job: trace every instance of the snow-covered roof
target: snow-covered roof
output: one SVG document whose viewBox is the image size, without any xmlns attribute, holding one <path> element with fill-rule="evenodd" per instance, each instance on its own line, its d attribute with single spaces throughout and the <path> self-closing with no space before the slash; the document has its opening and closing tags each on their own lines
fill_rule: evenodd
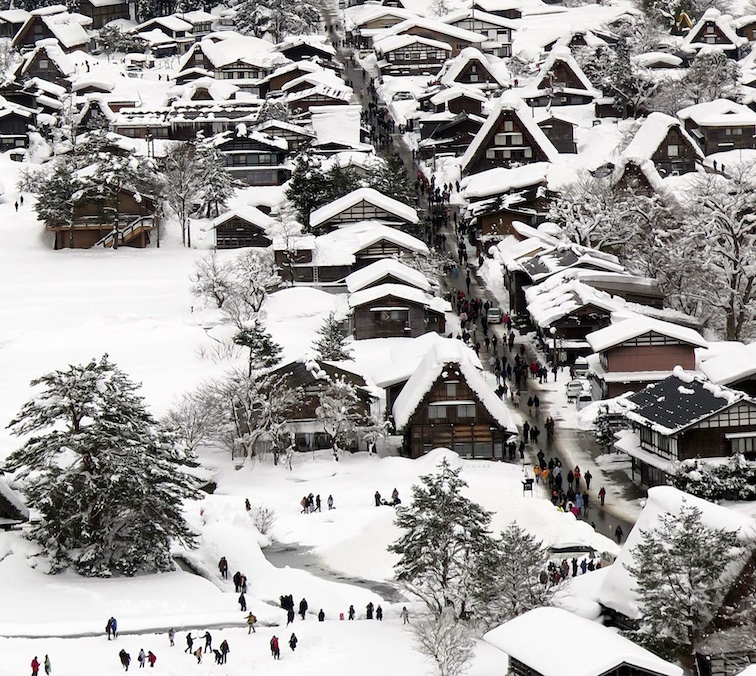
<svg viewBox="0 0 756 676">
<path fill-rule="evenodd" d="M 393 416 L 397 432 L 402 431 L 428 392 L 439 377 L 443 376 L 446 367 L 451 364 L 458 367 L 467 384 L 492 417 L 504 428 L 513 435 L 518 433 L 518 429 L 507 407 L 485 380 L 471 359 L 468 351 L 458 339 L 439 339 L 427 353 L 396 399 L 393 408 Z"/>
<path fill-rule="evenodd" d="M 482 64 L 491 75 L 500 87 L 507 87 L 509 80 L 509 73 L 503 60 L 493 57 L 485 55 L 477 49 L 473 47 L 468 47 L 460 51 L 458 55 L 446 63 L 439 79 L 444 84 L 453 84 L 471 61 L 476 61 Z"/>
<path fill-rule="evenodd" d="M 535 122 L 527 105 L 517 96 L 506 91 L 496 102 L 485 123 L 477 133 L 461 160 L 461 165 L 463 172 L 476 157 L 484 142 L 486 142 L 496 127 L 501 116 L 510 111 L 517 120 L 518 124 L 527 131 L 546 156 L 549 162 L 553 162 L 557 160 L 559 153 L 541 129 Z"/>
<path fill-rule="evenodd" d="M 212 227 L 216 228 L 232 218 L 237 217 L 261 228 L 268 231 L 275 222 L 275 220 L 254 206 L 244 206 L 242 208 L 231 210 L 220 215 L 212 221 Z"/>
<path fill-rule="evenodd" d="M 628 408 L 626 415 L 629 420 L 646 427 L 651 427 L 661 435 L 672 436 L 714 415 L 739 403 L 756 406 L 756 402 L 742 392 L 715 384 L 685 372 L 681 367 L 675 367 L 672 375 L 662 381 L 650 385 L 643 389 L 628 396 L 626 401 Z"/>
<path fill-rule="evenodd" d="M 616 310 L 621 300 L 605 292 L 601 291 L 578 280 L 574 279 L 566 281 L 551 289 L 544 289 L 542 285 L 532 285 L 525 290 L 528 312 L 535 323 L 542 328 L 549 327 L 552 323 L 569 315 L 587 306 L 591 306 L 603 310 L 609 315 Z"/>
<path fill-rule="evenodd" d="M 138 25 L 135 30 L 139 32 L 154 26 L 161 27 L 173 32 L 187 32 L 191 31 L 193 27 L 191 23 L 182 19 L 175 15 L 170 15 L 168 16 L 159 16 L 144 22 Z"/>
<path fill-rule="evenodd" d="M 311 212 L 310 217 L 311 228 L 316 228 L 341 213 L 364 201 L 380 209 L 396 216 L 398 220 L 409 223 L 418 223 L 419 220 L 415 209 L 399 201 L 387 196 L 372 188 L 359 188 L 338 199 Z"/>
<path fill-rule="evenodd" d="M 732 341 L 722 353 L 704 361 L 700 364 L 699 368 L 710 381 L 719 385 L 730 385 L 746 378 L 750 378 L 756 375 L 756 342 L 746 345 Z"/>
<path fill-rule="evenodd" d="M 393 35 L 382 38 L 374 43 L 375 52 L 380 55 L 415 44 L 419 44 L 439 50 L 443 50 L 451 52 L 452 48 L 449 43 L 435 40 L 411 34 L 407 35 Z"/>
<path fill-rule="evenodd" d="M 449 302 L 443 299 L 426 293 L 420 289 L 402 284 L 387 283 L 361 290 L 349 295 L 349 308 L 356 308 L 389 297 L 395 298 L 405 301 L 424 306 L 437 312 L 442 313 L 451 311 L 451 306 Z"/>
<path fill-rule="evenodd" d="M 16 36 L 23 34 L 27 25 L 37 17 L 41 17 L 41 21 L 64 48 L 69 49 L 79 46 L 87 45 L 90 41 L 89 36 L 77 18 L 60 5 L 50 6 L 50 7 L 33 10 L 27 21 Z"/>
<path fill-rule="evenodd" d="M 368 286 L 389 275 L 421 290 L 426 292 L 430 290 L 431 285 L 423 273 L 408 266 L 395 259 L 381 259 L 350 274 L 345 281 L 349 292 L 354 293 Z"/>
<path fill-rule="evenodd" d="M 194 44 L 179 60 L 177 72 L 194 65 L 194 53 L 200 51 L 208 59 L 213 67 L 217 69 L 237 62 L 254 64 L 256 59 L 262 56 L 269 56 L 271 67 L 289 62 L 286 57 L 274 51 L 274 47 L 271 43 L 253 36 L 244 36 L 232 31 L 224 31 L 204 38 L 199 42 Z"/>
<path fill-rule="evenodd" d="M 281 42 L 276 45 L 276 49 L 281 52 L 300 46 L 306 46 L 311 47 L 327 55 L 333 56 L 337 53 L 333 46 L 327 43 L 325 35 L 291 35 L 284 38 Z"/>
<path fill-rule="evenodd" d="M 315 146 L 338 143 L 351 148 L 362 149 L 361 138 L 361 106 L 357 104 L 342 104 L 338 105 L 329 105 L 315 106 L 311 111 L 311 123 L 316 140 Z M 368 146 L 366 150 L 371 150 L 373 146 Z"/>
<path fill-rule="evenodd" d="M 473 19 L 480 22 L 489 23 L 493 25 L 516 30 L 522 26 L 522 22 L 493 14 L 488 12 L 478 10 L 474 11 L 467 8 L 445 14 L 439 18 L 443 23 L 451 24 L 468 19 Z"/>
<path fill-rule="evenodd" d="M 77 93 L 85 89 L 92 88 L 99 90 L 101 92 L 111 92 L 115 89 L 116 85 L 114 81 L 99 77 L 88 75 L 77 78 L 72 85 L 72 91 Z"/>
<path fill-rule="evenodd" d="M 650 67 L 657 64 L 662 64 L 667 67 L 674 68 L 680 67 L 684 62 L 680 57 L 664 52 L 653 51 L 655 52 L 648 52 L 632 57 L 632 62 L 641 67 Z"/>
<path fill-rule="evenodd" d="M 650 160 L 659 147 L 666 138 L 670 130 L 675 126 L 689 143 L 699 157 L 703 158 L 703 154 L 698 145 L 690 136 L 678 119 L 659 112 L 652 112 L 642 124 L 631 141 L 622 153 L 622 158 L 637 160 Z"/>
<path fill-rule="evenodd" d="M 485 42 L 487 38 L 477 33 L 446 24 L 440 20 L 420 17 L 415 18 L 413 17 L 399 23 L 376 35 L 376 39 L 383 39 L 390 36 L 410 33 L 414 30 L 427 31 L 447 36 L 450 38 L 471 44 L 479 44 Z"/>
<path fill-rule="evenodd" d="M 281 88 L 284 93 L 304 83 L 314 85 L 323 84 L 335 88 L 347 89 L 352 90 L 339 76 L 330 69 L 326 70 L 321 68 L 303 74 L 285 83 Z"/>
<path fill-rule="evenodd" d="M 624 664 L 652 673 L 667 676 L 682 676 L 684 672 L 680 667 L 665 661 L 611 629 L 563 609 L 555 607 L 542 607 L 531 610 L 488 632 L 483 636 L 484 640 L 543 676 L 565 676 L 564 655 L 579 655 L 578 659 L 570 662 L 569 676 L 600 676 L 613 671 Z M 548 650 L 544 648 L 534 637 L 548 637 Z"/>
<path fill-rule="evenodd" d="M 718 43 L 715 47 L 722 48 L 735 48 L 747 43 L 747 38 L 738 35 L 731 23 L 732 17 L 728 15 L 722 15 L 718 9 L 711 7 L 705 11 L 698 21 L 685 36 L 681 44 L 681 49 L 684 51 L 694 50 L 701 47 L 712 47 L 705 39 L 699 40 L 701 32 L 707 23 L 713 22 L 722 33 L 728 43 Z"/>
<path fill-rule="evenodd" d="M 348 14 L 346 17 L 346 26 L 347 30 L 358 28 L 364 25 L 382 17 L 391 17 L 403 20 L 416 17 L 416 14 L 400 7 L 394 7 L 378 5 L 363 5 L 358 8 L 355 14 Z"/>
<path fill-rule="evenodd" d="M 435 106 L 440 105 L 460 97 L 466 97 L 484 103 L 489 99 L 478 89 L 468 87 L 464 85 L 455 84 L 455 85 L 442 90 L 434 94 L 430 99 L 431 104 Z"/>
<path fill-rule="evenodd" d="M 0 21 L 15 24 L 23 23 L 27 20 L 31 14 L 27 10 L 21 9 L 10 9 L 8 10 L 0 11 Z"/>
<path fill-rule="evenodd" d="M 537 283 L 556 273 L 570 268 L 579 267 L 617 272 L 626 272 L 624 267 L 616 256 L 590 248 L 570 243 L 561 243 L 535 255 L 529 260 L 522 263 L 521 268 L 529 276 L 533 283 Z"/>
<path fill-rule="evenodd" d="M 626 567 L 633 563 L 633 551 L 643 540 L 643 531 L 647 532 L 659 526 L 661 515 L 668 514 L 674 516 L 679 514 L 683 502 L 701 510 L 703 524 L 710 528 L 736 531 L 739 542 L 750 551 L 756 541 L 756 524 L 753 519 L 738 512 L 696 497 L 678 490 L 670 486 L 658 486 L 649 489 L 647 498 L 640 514 L 617 558 L 609 569 L 599 590 L 599 603 L 619 612 L 632 619 L 640 618 L 639 599 L 634 579 Z M 726 573 L 726 579 L 731 580 L 739 573 L 744 561 L 735 562 Z M 716 591 L 722 596 L 730 589 L 726 584 Z"/>
<path fill-rule="evenodd" d="M 4 480 L 0 477 L 0 522 L 7 520 L 11 522 L 26 521 L 29 519 L 29 511 L 17 493 L 10 488 Z"/>
<path fill-rule="evenodd" d="M 725 99 L 715 99 L 715 100 L 686 107 L 677 112 L 677 117 L 684 121 L 690 119 L 698 126 L 713 127 L 742 126 L 746 125 L 751 126 L 756 124 L 756 113 L 745 105 Z"/>
<path fill-rule="evenodd" d="M 545 61 L 540 67 L 538 75 L 533 83 L 522 92 L 523 99 L 529 96 L 542 94 L 544 87 L 541 86 L 552 71 L 561 60 L 575 75 L 587 93 L 599 96 L 598 92 L 589 80 L 571 53 L 569 47 L 560 45 L 554 47 Z"/>
<path fill-rule="evenodd" d="M 464 178 L 461 184 L 463 197 L 467 199 L 482 198 L 494 195 L 507 193 L 519 190 L 545 182 L 547 178 L 551 164 L 546 162 L 535 162 L 512 168 L 498 167 Z"/>
<path fill-rule="evenodd" d="M 646 334 L 653 333 L 671 338 L 693 346 L 704 347 L 708 344 L 699 333 L 691 329 L 672 323 L 659 320 L 653 318 L 635 315 L 625 317 L 620 321 L 602 329 L 593 332 L 587 335 L 586 339 L 594 352 L 600 352 Z"/>
<path fill-rule="evenodd" d="M 27 55 L 19 68 L 19 73 L 24 74 L 38 56 L 40 52 L 44 52 L 46 58 L 55 64 L 64 77 L 69 77 L 75 73 L 76 69 L 73 61 L 68 54 L 65 53 L 58 42 L 54 39 L 45 39 L 37 42 L 35 48 Z"/>
</svg>

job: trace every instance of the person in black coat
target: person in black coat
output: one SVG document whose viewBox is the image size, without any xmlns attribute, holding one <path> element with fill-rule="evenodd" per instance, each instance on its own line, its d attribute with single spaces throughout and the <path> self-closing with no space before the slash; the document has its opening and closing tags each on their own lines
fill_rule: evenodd
<svg viewBox="0 0 756 676">
<path fill-rule="evenodd" d="M 322 608 L 319 612 L 318 615 L 318 619 L 321 623 L 322 622 L 325 620 L 325 614 Z"/>
<path fill-rule="evenodd" d="M 366 619 L 371 620 L 373 619 L 373 615 L 374 605 L 370 602 L 369 602 L 366 607 Z"/>
<path fill-rule="evenodd" d="M 308 604 L 305 598 L 304 598 L 300 601 L 299 608 L 299 613 L 303 621 L 305 618 L 305 616 L 308 609 Z"/>
<path fill-rule="evenodd" d="M 379 605 L 376 610 L 376 619 L 380 621 L 382 621 L 383 617 L 383 614 L 382 607 Z"/>
<path fill-rule="evenodd" d="M 295 611 L 293 610 L 288 610 L 287 615 L 287 626 L 293 623 L 295 618 Z"/>
<path fill-rule="evenodd" d="M 289 640 L 289 645 L 292 651 L 294 652 L 296 648 L 298 641 L 297 637 L 293 632 Z"/>
</svg>

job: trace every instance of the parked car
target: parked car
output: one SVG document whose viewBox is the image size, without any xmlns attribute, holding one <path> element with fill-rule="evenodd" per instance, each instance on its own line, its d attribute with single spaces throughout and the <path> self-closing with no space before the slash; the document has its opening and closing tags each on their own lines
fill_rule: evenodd
<svg viewBox="0 0 756 676">
<path fill-rule="evenodd" d="M 411 92 L 405 91 L 396 91 L 392 97 L 392 101 L 413 100 L 415 97 Z"/>
<path fill-rule="evenodd" d="M 585 357 L 577 357 L 573 365 L 573 371 L 575 379 L 582 379 L 587 378 L 588 373 L 589 369 L 588 363 Z"/>
<path fill-rule="evenodd" d="M 568 400 L 572 400 L 577 398 L 584 390 L 584 381 L 578 379 L 574 379 L 569 381 L 565 386 Z"/>
<path fill-rule="evenodd" d="M 486 317 L 488 324 L 502 323 L 502 313 L 500 308 L 492 307 L 487 310 Z"/>
</svg>

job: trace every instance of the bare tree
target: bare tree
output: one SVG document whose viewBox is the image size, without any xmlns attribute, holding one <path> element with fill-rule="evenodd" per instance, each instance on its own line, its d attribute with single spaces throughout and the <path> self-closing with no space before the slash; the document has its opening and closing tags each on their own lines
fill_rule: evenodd
<svg viewBox="0 0 756 676">
<path fill-rule="evenodd" d="M 252 249 L 239 256 L 234 263 L 234 271 L 230 294 L 226 299 L 222 308 L 226 316 L 237 328 L 242 329 L 259 314 L 268 293 L 278 287 L 281 281 L 271 251 Z"/>
<path fill-rule="evenodd" d="M 185 246 L 191 247 L 191 233 L 189 225 L 189 216 L 201 187 L 202 173 L 195 159 L 195 148 L 191 142 L 178 142 L 169 147 L 165 163 L 163 193 L 168 204 L 175 213 L 180 222 L 182 230 L 182 241 Z"/>
<path fill-rule="evenodd" d="M 201 389 L 191 393 L 185 393 L 176 399 L 174 404 L 165 416 L 165 421 L 168 427 L 174 430 L 188 451 L 194 452 L 198 446 L 212 438 L 214 416 L 210 403 L 201 394 L 205 391 Z"/>
<path fill-rule="evenodd" d="M 190 277 L 192 284 L 192 295 L 198 298 L 213 301 L 217 308 L 222 308 L 226 300 L 233 291 L 235 266 L 233 261 L 221 262 L 218 258 L 217 253 L 214 251 L 195 263 L 195 268 Z"/>
<path fill-rule="evenodd" d="M 456 617 L 452 608 L 445 608 L 439 616 L 430 614 L 423 616 L 411 625 L 417 651 L 428 658 L 434 665 L 433 675 L 441 676 L 459 676 L 466 671 L 473 656 L 474 641 L 466 627 Z"/>
</svg>

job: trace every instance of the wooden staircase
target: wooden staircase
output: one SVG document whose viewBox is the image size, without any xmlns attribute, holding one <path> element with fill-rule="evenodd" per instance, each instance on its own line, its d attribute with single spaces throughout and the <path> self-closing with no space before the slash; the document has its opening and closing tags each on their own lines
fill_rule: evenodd
<svg viewBox="0 0 756 676">
<path fill-rule="evenodd" d="M 143 233 L 151 231 L 154 226 L 154 221 L 153 216 L 140 216 L 135 219 L 123 227 L 110 232 L 95 243 L 95 247 L 113 248 L 115 243 L 118 246 L 127 245 Z"/>
</svg>

